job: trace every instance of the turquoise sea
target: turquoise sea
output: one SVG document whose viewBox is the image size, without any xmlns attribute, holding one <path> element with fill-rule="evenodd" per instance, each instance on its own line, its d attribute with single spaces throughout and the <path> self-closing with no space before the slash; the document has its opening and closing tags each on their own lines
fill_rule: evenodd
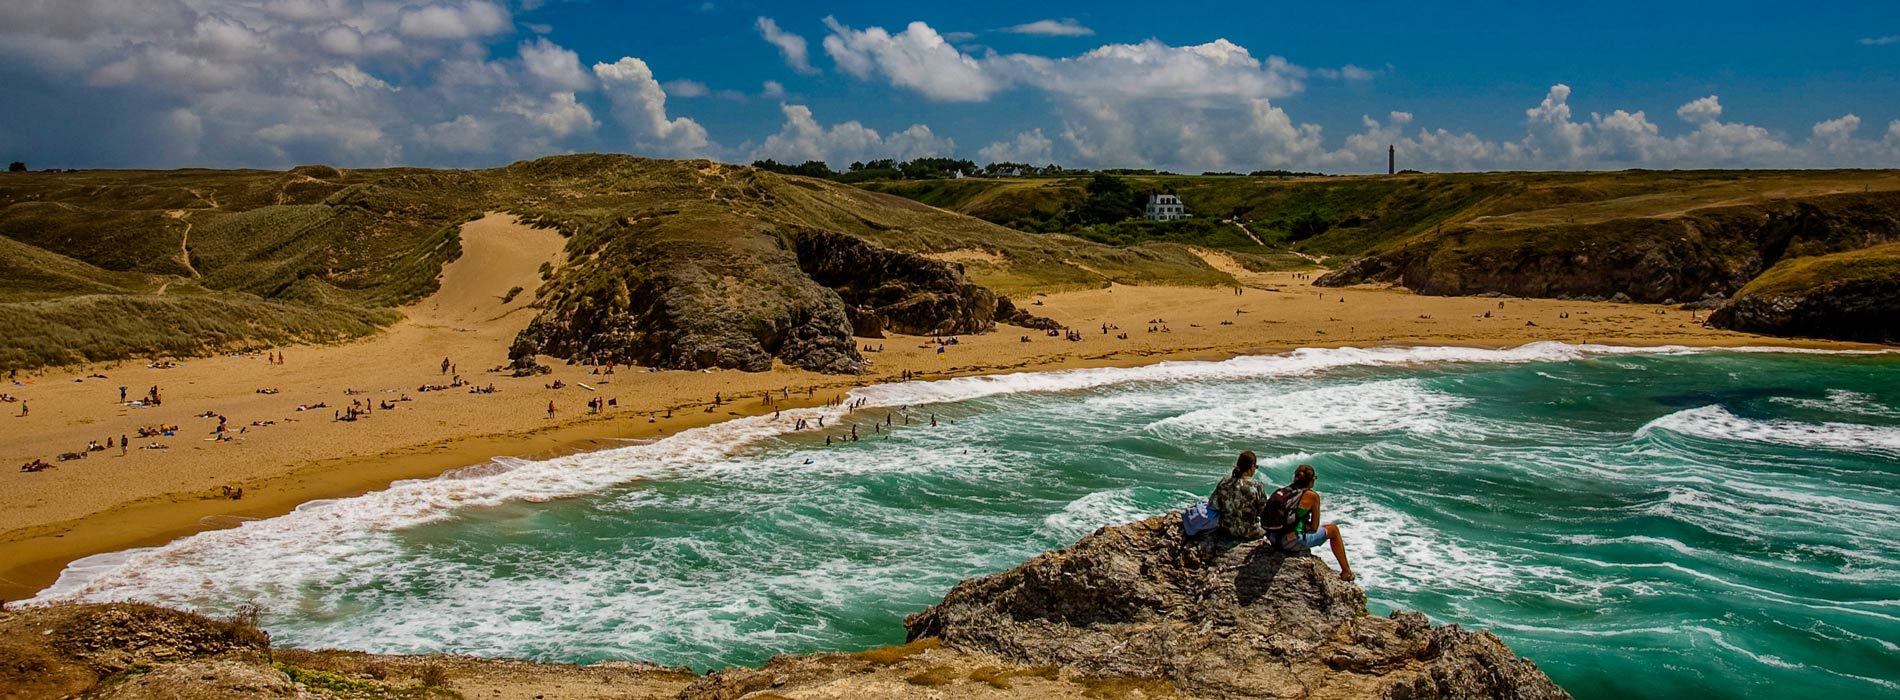
<svg viewBox="0 0 1900 700">
<path fill-rule="evenodd" d="M 279 644 L 395 652 L 449 652 L 575 662 L 630 658 L 701 667 L 760 663 L 773 654 L 865 648 L 903 642 L 902 618 L 935 602 L 957 580 L 1005 569 L 1102 526 L 1166 512 L 1205 496 L 1243 448 L 1259 453 L 1266 482 L 1282 482 L 1299 462 L 1317 467 L 1327 520 L 1338 521 L 1374 611 L 1420 609 L 1435 621 L 1491 630 L 1579 697 L 1900 697 L 1900 355 L 1668 350 L 1537 344 L 1510 350 L 1419 348 L 1313 350 L 1224 361 L 893 384 L 858 391 L 869 407 L 734 421 L 655 442 L 542 462 L 502 461 L 352 499 L 311 503 L 291 515 L 80 562 L 42 598 L 138 599 L 218 611 L 255 600 Z M 793 418 L 823 414 L 834 438 L 857 422 L 862 441 L 826 448 L 821 431 L 789 431 Z"/>
</svg>

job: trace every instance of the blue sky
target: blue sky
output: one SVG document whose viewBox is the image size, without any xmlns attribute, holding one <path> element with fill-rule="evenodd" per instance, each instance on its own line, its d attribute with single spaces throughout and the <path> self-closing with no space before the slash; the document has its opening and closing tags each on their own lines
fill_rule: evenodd
<svg viewBox="0 0 1900 700">
<path fill-rule="evenodd" d="M 1757 3 L 1402 3 L 1328 4 L 1093 2 L 1072 4 L 970 1 L 952 3 L 618 2 L 571 0 L 8 0 L 0 4 L 0 156 L 42 167 L 285 167 L 293 164 L 484 166 L 555 153 L 601 151 L 746 162 L 759 157 L 830 162 L 937 155 L 1096 167 L 1155 167 L 1187 172 L 1273 168 L 1353 173 L 1383 170 L 1385 146 L 1397 143 L 1402 167 L 1436 170 L 1900 166 L 1900 3 L 1801 5 Z"/>
</svg>

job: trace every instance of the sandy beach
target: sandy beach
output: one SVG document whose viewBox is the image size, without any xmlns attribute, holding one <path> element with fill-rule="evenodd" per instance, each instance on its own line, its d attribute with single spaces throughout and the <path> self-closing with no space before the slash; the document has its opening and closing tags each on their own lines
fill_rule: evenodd
<svg viewBox="0 0 1900 700">
<path fill-rule="evenodd" d="M 307 501 L 360 494 L 402 479 L 425 478 L 501 456 L 539 458 L 659 437 L 727 418 L 826 401 L 856 386 L 892 381 L 909 371 L 927 379 L 986 373 L 1143 364 L 1168 359 L 1212 359 L 1310 346 L 1436 345 L 1513 346 L 1538 340 L 1643 345 L 1791 345 L 1839 348 L 1850 344 L 1785 340 L 1706 329 L 1692 312 L 1657 306 L 1566 301 L 1418 296 L 1401 289 L 1312 287 L 1312 273 L 1249 273 L 1213 251 L 1203 257 L 1241 280 L 1243 288 L 1114 287 L 1020 298 L 1021 305 L 1081 332 L 1079 341 L 1008 326 L 986 335 L 963 337 L 941 354 L 925 337 L 862 339 L 872 366 L 858 376 L 823 375 L 780 367 L 766 373 L 618 370 L 613 374 L 544 357 L 554 373 L 521 379 L 488 370 L 504 364 L 507 344 L 535 313 L 530 307 L 542 262 L 558 262 L 562 237 L 493 214 L 463 228 L 463 257 L 445 268 L 437 294 L 405 310 L 408 318 L 369 340 L 333 346 L 297 346 L 250 354 L 177 360 L 169 369 L 132 361 L 21 374 L 3 390 L 23 401 L 0 406 L 0 599 L 24 599 L 50 583 L 68 562 L 90 554 L 159 543 L 186 534 L 286 512 Z M 62 463 L 56 456 L 111 439 L 115 447 Z M 333 420 L 355 401 L 375 409 L 358 421 Z M 46 471 L 22 474 L 16 466 L 38 458 L 57 465 Z M 138 437 L 139 427 L 179 426 L 172 436 Z M 155 385 L 163 398 L 160 406 L 134 405 Z M 585 405 L 594 397 L 616 403 L 596 416 Z M 470 386 L 422 392 L 424 385 L 449 385 L 457 374 Z M 226 418 L 225 441 L 216 441 L 217 415 Z M 469 392 L 493 384 L 493 394 Z"/>
</svg>

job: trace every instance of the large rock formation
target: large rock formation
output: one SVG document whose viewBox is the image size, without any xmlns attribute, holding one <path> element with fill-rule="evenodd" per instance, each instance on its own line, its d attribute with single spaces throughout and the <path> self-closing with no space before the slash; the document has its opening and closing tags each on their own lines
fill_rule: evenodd
<svg viewBox="0 0 1900 700">
<path fill-rule="evenodd" d="M 1260 542 L 1236 542 L 1216 535 L 1183 544 L 1176 518 L 1165 516 L 1098 531 L 1066 549 L 1048 552 L 1012 570 L 958 584 L 941 603 L 905 621 L 912 639 L 938 637 L 949 647 L 986 653 L 1020 664 L 1051 664 L 1096 676 L 1162 679 L 1195 696 L 1231 698 L 1568 698 L 1533 662 L 1517 657 L 1496 637 L 1451 625 L 1434 628 L 1421 613 L 1400 611 L 1384 618 L 1368 616 L 1363 592 L 1312 556 L 1287 557 Z"/>
<path fill-rule="evenodd" d="M 958 335 L 992 331 L 999 321 L 1039 326 L 1049 322 L 1018 311 L 1007 299 L 967 280 L 961 265 L 894 250 L 852 236 L 813 230 L 792 235 L 792 242 L 800 267 L 817 283 L 833 290 L 844 301 L 854 332 L 861 337 L 881 338 L 886 331 L 912 335 Z"/>
<path fill-rule="evenodd" d="M 715 245 L 701 240 L 707 216 L 727 217 L 721 211 L 663 211 L 623 217 L 599 229 L 580 232 L 569 246 L 571 265 L 557 273 L 540 303 L 544 309 L 517 338 L 511 357 L 537 353 L 572 359 L 590 358 L 676 369 L 723 368 L 765 372 L 775 359 L 808 370 L 841 373 L 857 372 L 863 364 L 852 336 L 883 337 L 885 331 L 917 335 L 944 335 L 988 332 L 1000 321 L 1045 327 L 1052 322 L 1023 313 L 1002 297 L 968 280 L 959 265 L 890 249 L 848 234 L 799 229 L 784 233 L 761 222 L 748 222 Z"/>
<path fill-rule="evenodd" d="M 1718 327 L 1774 335 L 1827 338 L 1882 343 L 1900 343 L 1900 243 L 1844 253 L 1787 261 L 1763 274 L 1710 316 L 1710 322 Z"/>
<path fill-rule="evenodd" d="M 769 371 L 774 358 L 803 369 L 839 373 L 854 373 L 862 367 L 844 305 L 836 293 L 812 281 L 799 269 L 793 255 L 766 232 L 736 230 L 722 245 L 708 245 L 672 235 L 669 215 L 616 224 L 598 237 L 578 240 L 587 247 L 560 275 L 540 303 L 543 311 L 518 335 L 516 354 L 527 350 L 563 358 L 605 360 L 675 369 L 723 368 L 750 371 Z"/>
</svg>

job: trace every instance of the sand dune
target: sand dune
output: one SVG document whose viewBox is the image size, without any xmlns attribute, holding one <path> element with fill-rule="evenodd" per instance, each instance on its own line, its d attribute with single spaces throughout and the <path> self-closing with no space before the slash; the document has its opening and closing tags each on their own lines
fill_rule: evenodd
<svg viewBox="0 0 1900 700">
<path fill-rule="evenodd" d="M 538 229 L 521 224 L 511 215 L 491 214 L 463 226 L 461 230 L 462 256 L 444 268 L 438 291 L 425 300 L 404 310 L 411 320 L 419 325 L 442 325 L 478 331 L 482 325 L 494 323 L 515 312 L 529 308 L 542 281 L 539 270 L 542 264 L 559 265 L 565 239 L 554 229 Z M 525 325 L 527 318 L 504 326 L 512 334 Z M 510 290 L 521 290 L 511 299 L 506 299 Z"/>
</svg>

